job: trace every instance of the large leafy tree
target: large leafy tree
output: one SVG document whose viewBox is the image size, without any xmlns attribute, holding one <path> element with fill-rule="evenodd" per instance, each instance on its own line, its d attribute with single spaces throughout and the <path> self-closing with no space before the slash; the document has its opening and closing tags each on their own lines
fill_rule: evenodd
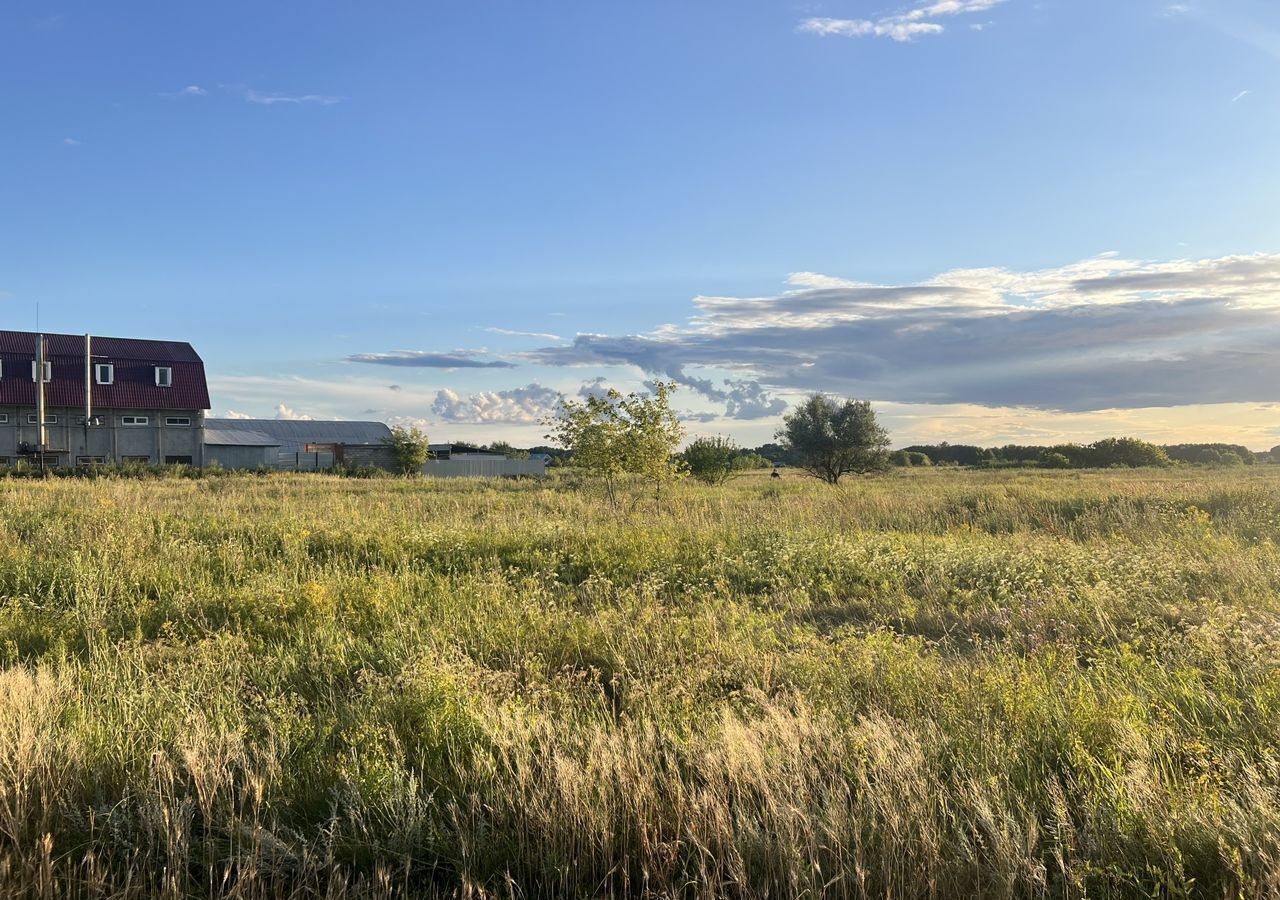
<svg viewBox="0 0 1280 900">
<path fill-rule="evenodd" d="M 679 474 L 672 456 L 684 434 L 676 413 L 670 408 L 670 397 L 676 388 L 675 383 L 657 382 L 650 394 L 632 393 L 624 395 L 612 389 L 602 396 L 589 396 L 581 401 L 563 400 L 557 415 L 548 421 L 551 431 L 547 436 L 570 451 L 572 464 L 601 479 L 611 503 L 616 504 L 618 483 L 624 476 L 633 476 L 652 487 L 660 499 L 661 487 Z"/>
<path fill-rule="evenodd" d="M 887 432 L 878 424 L 874 410 L 868 401 L 834 398 L 821 394 L 813 394 L 792 412 L 784 417 L 784 424 L 776 435 L 786 448 L 796 454 L 800 468 L 829 484 L 836 485 L 844 475 L 865 473 L 882 469 L 887 465 L 889 440 Z"/>
</svg>

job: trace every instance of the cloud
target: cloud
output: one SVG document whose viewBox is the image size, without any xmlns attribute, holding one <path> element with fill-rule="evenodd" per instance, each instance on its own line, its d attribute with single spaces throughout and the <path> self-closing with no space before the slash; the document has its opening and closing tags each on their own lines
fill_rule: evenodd
<svg viewBox="0 0 1280 900">
<path fill-rule="evenodd" d="M 82 143 L 78 140 L 70 137 L 64 137 L 62 141 L 63 144 L 69 146 L 78 146 Z"/>
<path fill-rule="evenodd" d="M 316 94 L 294 95 L 264 92 L 247 88 L 244 93 L 244 99 L 251 103 L 269 106 L 280 104 L 289 104 L 296 105 L 309 104 L 332 105 L 342 102 L 342 98 L 337 96 Z"/>
<path fill-rule="evenodd" d="M 309 415 L 300 414 L 293 409 L 280 402 L 275 409 L 275 418 L 279 420 L 312 421 L 313 417 Z"/>
<path fill-rule="evenodd" d="M 191 84 L 177 91 L 169 92 L 162 92 L 159 96 L 170 98 L 197 97 L 208 96 L 208 91 L 199 85 Z"/>
<path fill-rule="evenodd" d="M 228 409 L 221 418 L 244 420 L 255 418 L 252 415 L 234 410 Z"/>
<path fill-rule="evenodd" d="M 786 401 L 780 398 L 770 396 L 758 382 L 743 380 L 729 380 L 725 383 L 728 387 L 725 415 L 731 418 L 742 420 L 752 420 L 780 415 L 787 407 Z"/>
<path fill-rule="evenodd" d="M 791 279 L 803 287 L 764 297 L 697 297 L 689 324 L 644 335 L 578 335 L 571 343 L 520 354 L 527 361 L 546 366 L 631 366 L 651 376 L 675 378 L 712 400 L 726 402 L 726 414 L 742 420 L 774 414 L 781 402 L 767 393 L 821 390 L 901 403 L 970 404 L 1078 411 L 1240 401 L 1280 401 L 1280 356 L 1273 349 L 1280 337 L 1280 255 L 1231 256 L 1214 259 L 1144 263 L 1109 254 L 1060 267 L 1028 272 L 989 268 L 951 270 L 916 284 L 877 285 L 804 273 Z M 714 372 L 735 373 L 717 385 Z"/>
<path fill-rule="evenodd" d="M 909 42 L 920 36 L 942 33 L 946 28 L 933 19 L 987 11 L 1005 0 L 939 0 L 914 8 L 907 12 L 873 19 L 844 19 L 819 17 L 804 19 L 797 30 L 819 36 L 864 37 L 886 37 L 899 42 Z"/>
<path fill-rule="evenodd" d="M 1251 93 L 1251 91 L 1246 89 L 1240 92 L 1231 99 L 1230 104 L 1233 105 Z"/>
<path fill-rule="evenodd" d="M 554 341 L 561 341 L 564 339 L 556 334 L 513 330 L 495 327 L 488 327 L 483 330 L 491 333 L 509 336 L 526 337 Z"/>
<path fill-rule="evenodd" d="M 434 352 L 401 350 L 381 353 L 368 353 L 354 354 L 346 357 L 346 361 L 398 367 L 451 369 L 470 368 L 515 368 L 514 364 L 500 360 L 487 361 L 475 359 L 471 353 L 463 351 L 443 352 Z"/>
<path fill-rule="evenodd" d="M 487 391 L 464 395 L 448 389 L 438 391 L 431 411 L 444 422 L 474 424 L 535 424 L 554 414 L 562 399 L 559 391 L 533 383 L 523 387 L 500 391 Z"/>
<path fill-rule="evenodd" d="M 577 395 L 582 398 L 594 397 L 599 398 L 604 398 L 610 389 L 606 378 L 601 376 L 582 384 L 579 388 Z"/>
</svg>

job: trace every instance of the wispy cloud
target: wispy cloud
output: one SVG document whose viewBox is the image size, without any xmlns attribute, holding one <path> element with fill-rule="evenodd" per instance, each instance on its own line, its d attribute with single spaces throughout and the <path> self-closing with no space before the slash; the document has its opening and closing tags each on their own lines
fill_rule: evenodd
<svg viewBox="0 0 1280 900">
<path fill-rule="evenodd" d="M 564 339 L 556 334 L 514 330 L 496 327 L 489 327 L 482 329 L 487 332 L 507 336 L 527 337 L 542 340 L 560 341 Z"/>
<path fill-rule="evenodd" d="M 161 92 L 159 96 L 170 98 L 180 98 L 203 97 L 208 95 L 208 90 L 196 84 L 190 84 L 177 91 Z"/>
<path fill-rule="evenodd" d="M 514 364 L 500 360 L 485 360 L 477 359 L 474 354 L 464 351 L 438 352 L 400 350 L 387 352 L 354 354 L 346 357 L 347 361 L 388 366 L 418 368 L 458 369 L 463 368 L 515 368 Z"/>
<path fill-rule="evenodd" d="M 1247 89 L 1240 92 L 1234 96 L 1230 102 L 1232 106 L 1252 92 Z"/>
<path fill-rule="evenodd" d="M 342 102 L 343 98 L 331 95 L 311 94 L 294 95 L 288 94 L 265 92 L 252 89 L 247 89 L 244 93 L 244 99 L 251 103 L 268 106 L 280 104 L 288 104 L 299 105 L 308 104 L 331 105 Z"/>
<path fill-rule="evenodd" d="M 946 27 L 937 20 L 952 16 L 988 11 L 1005 0 L 937 0 L 902 13 L 884 16 L 874 19 L 848 19 L 817 17 L 806 19 L 799 24 L 800 31 L 821 36 L 862 37 L 886 37 L 899 42 L 909 42 L 923 35 L 942 33 Z"/>
<path fill-rule="evenodd" d="M 78 140 L 70 137 L 65 137 L 62 139 L 62 143 L 67 146 L 78 146 L 82 143 Z"/>
</svg>

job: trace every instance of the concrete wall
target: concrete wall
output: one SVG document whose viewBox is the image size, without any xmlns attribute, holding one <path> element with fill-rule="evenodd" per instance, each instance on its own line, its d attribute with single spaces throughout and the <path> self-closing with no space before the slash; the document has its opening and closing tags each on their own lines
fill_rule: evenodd
<svg viewBox="0 0 1280 900">
<path fill-rule="evenodd" d="M 372 466 L 388 471 L 398 471 L 399 468 L 391 448 L 385 445 L 344 445 L 343 450 L 344 463 L 353 467 Z"/>
<path fill-rule="evenodd" d="M 202 465 L 204 447 L 203 411 L 191 411 L 128 409 L 98 410 L 93 415 L 103 423 L 85 430 L 83 408 L 50 407 L 46 414 L 57 422 L 46 427 L 47 443 L 50 452 L 59 451 L 59 465 L 75 465 L 80 457 L 100 457 L 109 462 L 123 462 L 132 458 L 152 464 L 161 464 L 174 458 L 189 458 L 193 465 Z M 0 407 L 0 459 L 16 462 L 19 445 L 25 442 L 34 446 L 39 441 L 38 426 L 27 421 L 36 411 L 28 407 Z M 122 418 L 131 417 L 147 417 L 148 424 L 139 426 L 123 425 Z M 165 419 L 184 416 L 192 421 L 190 426 L 165 425 Z"/>
</svg>

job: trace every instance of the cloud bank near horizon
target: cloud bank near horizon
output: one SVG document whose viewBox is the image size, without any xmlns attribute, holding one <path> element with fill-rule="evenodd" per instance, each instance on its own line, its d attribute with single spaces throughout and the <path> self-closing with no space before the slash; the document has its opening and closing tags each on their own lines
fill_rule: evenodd
<svg viewBox="0 0 1280 900">
<path fill-rule="evenodd" d="M 1280 255 L 1229 256 L 1214 259 L 1148 263 L 1106 254 L 1063 267 L 1027 272 L 999 268 L 955 269 L 916 284 L 879 285 L 811 273 L 792 274 L 789 290 L 763 297 L 699 296 L 689 323 L 639 335 L 578 334 L 569 345 L 547 347 L 517 355 L 522 361 L 546 367 L 627 366 L 685 384 L 712 402 L 726 402 L 726 416 L 739 419 L 778 414 L 780 405 L 770 392 L 822 391 L 909 404 L 965 404 L 1072 412 L 1234 402 L 1280 401 L 1280 355 L 1273 351 L 1280 337 Z M 711 371 L 732 373 L 718 383 Z"/>
</svg>

